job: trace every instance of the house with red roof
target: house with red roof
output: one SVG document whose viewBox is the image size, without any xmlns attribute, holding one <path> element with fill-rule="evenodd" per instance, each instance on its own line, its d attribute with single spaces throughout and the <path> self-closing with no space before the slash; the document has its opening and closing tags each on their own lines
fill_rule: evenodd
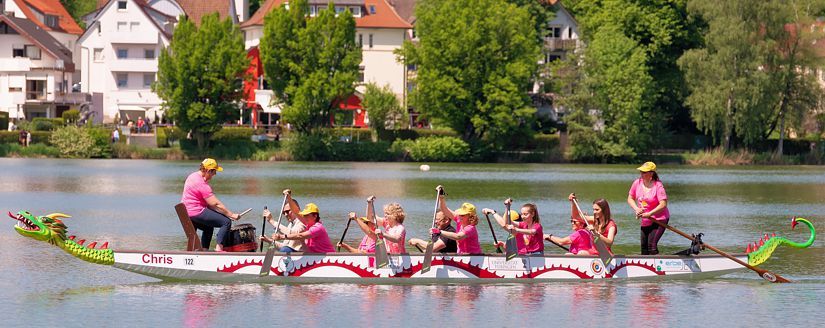
<svg viewBox="0 0 825 328">
<path fill-rule="evenodd" d="M 11 119 L 30 119 L 36 117 L 60 117 L 64 111 L 83 104 L 86 100 L 84 95 L 71 93 L 71 86 L 76 80 L 76 57 L 72 50 L 82 30 L 65 9 L 58 0 L 0 0 L 0 111 L 7 111 Z"/>
<path fill-rule="evenodd" d="M 368 118 L 360 103 L 360 95 L 364 90 L 364 83 L 374 82 L 380 85 L 389 85 L 401 102 L 405 104 L 407 92 L 407 69 L 405 64 L 397 61 L 394 51 L 402 46 L 403 42 L 409 39 L 412 25 L 398 14 L 386 0 L 334 0 L 335 11 L 342 12 L 347 9 L 353 14 L 356 24 L 356 41 L 362 48 L 361 76 L 355 95 L 349 97 L 340 103 L 339 108 L 351 114 L 351 120 L 348 116 L 345 122 L 334 122 L 339 125 L 350 125 L 362 127 L 368 125 Z M 281 111 L 277 99 L 273 99 L 273 92 L 266 88 L 262 70 L 259 66 L 250 70 L 257 78 L 246 87 L 247 106 L 253 109 L 253 117 L 256 122 L 274 122 L 273 117 L 278 118 Z M 240 25 L 245 37 L 245 42 L 254 65 L 259 62 L 257 46 L 263 36 L 263 28 L 265 15 L 281 6 L 288 6 L 288 0 L 267 0 L 251 18 Z M 309 0 L 310 11 L 309 16 L 313 16 L 331 3 L 327 0 Z"/>
</svg>

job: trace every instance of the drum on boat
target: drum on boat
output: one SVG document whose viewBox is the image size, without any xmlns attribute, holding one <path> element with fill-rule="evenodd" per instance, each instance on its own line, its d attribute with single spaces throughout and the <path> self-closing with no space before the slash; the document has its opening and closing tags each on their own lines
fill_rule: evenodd
<svg viewBox="0 0 825 328">
<path fill-rule="evenodd" d="M 258 248 L 258 244 L 256 240 L 256 234 L 255 232 L 256 228 L 251 224 L 245 223 L 232 226 L 224 246 L 224 250 L 230 252 L 255 252 Z"/>
</svg>

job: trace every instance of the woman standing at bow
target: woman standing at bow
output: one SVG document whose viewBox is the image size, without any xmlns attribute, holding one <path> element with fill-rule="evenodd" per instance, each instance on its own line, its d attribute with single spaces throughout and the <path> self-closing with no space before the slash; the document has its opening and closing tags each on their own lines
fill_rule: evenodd
<svg viewBox="0 0 825 328">
<path fill-rule="evenodd" d="M 665 230 L 664 227 L 653 223 L 652 220 L 667 224 L 670 216 L 667 206 L 667 195 L 664 187 L 660 180 L 656 171 L 656 165 L 652 162 L 646 162 L 636 169 L 640 172 L 640 178 L 635 180 L 629 190 L 627 201 L 641 222 L 641 255 L 655 255 L 659 253 L 658 248 L 658 243 Z"/>
</svg>

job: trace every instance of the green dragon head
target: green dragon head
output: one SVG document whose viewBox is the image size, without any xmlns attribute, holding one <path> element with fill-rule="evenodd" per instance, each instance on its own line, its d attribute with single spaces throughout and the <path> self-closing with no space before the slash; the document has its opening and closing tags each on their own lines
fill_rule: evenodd
<svg viewBox="0 0 825 328">
<path fill-rule="evenodd" d="M 19 211 L 16 216 L 10 212 L 8 214 L 10 217 L 18 221 L 15 230 L 20 234 L 26 237 L 32 238 L 36 240 L 45 241 L 55 244 L 66 240 L 66 225 L 62 222 L 61 218 L 68 218 L 71 216 L 60 213 L 54 213 L 43 216 L 35 216 L 27 211 Z"/>
</svg>

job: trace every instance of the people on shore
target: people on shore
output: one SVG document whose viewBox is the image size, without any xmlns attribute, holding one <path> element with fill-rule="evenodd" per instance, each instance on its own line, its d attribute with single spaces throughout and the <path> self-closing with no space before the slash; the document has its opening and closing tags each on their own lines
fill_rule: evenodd
<svg viewBox="0 0 825 328">
<path fill-rule="evenodd" d="M 330 253 L 335 251 L 325 228 L 321 222 L 321 217 L 317 205 L 313 203 L 308 203 L 302 211 L 297 204 L 292 198 L 290 189 L 283 190 L 290 208 L 289 215 L 303 223 L 308 228 L 304 231 L 299 233 L 289 233 L 285 234 L 279 233 L 275 233 L 274 240 L 304 240 L 305 252 L 314 253 Z"/>
<path fill-rule="evenodd" d="M 627 202 L 633 210 L 640 221 L 641 229 L 641 235 L 640 242 L 642 255 L 655 255 L 659 253 L 658 248 L 658 243 L 666 229 L 662 226 L 655 224 L 652 220 L 667 224 L 670 217 L 667 205 L 667 195 L 664 187 L 656 171 L 656 164 L 652 162 L 646 162 L 636 169 L 640 172 L 640 177 L 634 181 L 629 190 L 628 195 Z"/>
<path fill-rule="evenodd" d="M 608 249 L 612 251 L 612 245 L 617 234 L 617 226 L 615 222 L 612 218 L 610 208 L 608 202 L 604 199 L 599 198 L 592 203 L 593 215 L 591 216 L 585 214 L 583 219 L 587 220 L 588 229 L 595 234 L 595 236 L 604 242 Z M 571 216 L 576 217 L 580 217 L 580 213 L 573 202 L 576 198 L 575 194 L 571 193 L 568 197 L 572 207 Z"/>
<path fill-rule="evenodd" d="M 469 203 L 463 203 L 459 209 L 452 211 L 446 206 L 445 195 L 441 194 L 439 197 L 439 206 L 442 212 L 447 216 L 453 218 L 457 225 L 456 232 L 443 231 L 438 228 L 431 229 L 431 233 L 457 241 L 457 254 L 481 254 L 482 250 L 480 246 L 476 226 L 478 222 L 478 217 L 476 213 L 476 209 L 474 205 Z"/>
<path fill-rule="evenodd" d="M 285 216 L 288 222 L 287 226 L 281 225 L 276 228 L 276 233 L 290 234 L 294 234 L 302 232 L 306 230 L 306 226 L 299 220 L 289 214 L 291 210 L 289 204 L 285 204 L 281 211 L 281 215 Z M 263 236 L 264 241 L 275 244 L 279 251 L 286 253 L 303 251 L 304 247 L 304 243 L 303 240 L 292 240 L 278 241 L 274 238 L 275 232 L 272 237 Z M 263 213 L 269 223 L 274 227 L 278 223 L 274 220 L 270 211 L 267 208 Z"/>
<path fill-rule="evenodd" d="M 233 220 L 238 220 L 241 216 L 229 210 L 218 198 L 213 192 L 209 182 L 217 173 L 224 170 L 213 158 L 207 158 L 202 161 L 198 170 L 188 175 L 185 181 L 181 201 L 185 207 L 194 227 L 203 231 L 201 239 L 202 248 L 208 249 L 211 241 L 214 228 L 218 228 L 215 251 L 221 252 Z"/>
<path fill-rule="evenodd" d="M 598 255 L 598 252 L 595 248 L 590 232 L 586 229 L 587 223 L 579 217 L 571 217 L 570 221 L 573 232 L 569 235 L 565 237 L 558 237 L 551 234 L 545 234 L 544 239 L 559 245 L 569 245 L 569 254 L 578 255 Z"/>
<path fill-rule="evenodd" d="M 433 244 L 433 251 L 443 253 L 441 254 L 452 253 L 457 253 L 457 243 L 455 240 L 445 237 L 443 234 L 438 236 L 438 237 Z M 443 212 L 440 211 L 436 213 L 435 224 L 436 228 L 443 232 L 443 231 L 454 233 L 456 232 L 455 228 L 451 225 L 452 221 L 450 217 L 445 216 Z M 416 238 L 411 238 L 409 241 L 409 245 L 413 246 L 421 250 L 426 249 L 428 242 L 424 240 Z"/>
<path fill-rule="evenodd" d="M 365 217 L 356 218 L 356 214 L 353 212 L 349 212 L 349 219 L 355 221 L 364 233 L 365 234 L 357 249 L 343 242 L 339 242 L 337 246 L 345 249 L 351 253 L 362 253 L 375 254 L 376 242 L 378 236 L 376 233 L 376 227 L 373 221 Z"/>
<path fill-rule="evenodd" d="M 511 223 L 508 224 L 505 217 L 498 215 L 495 210 L 487 208 L 483 209 L 483 214 L 493 214 L 500 227 L 509 232 L 515 235 L 518 252 L 519 255 L 544 255 L 544 246 L 543 231 L 536 205 L 531 203 L 522 204 L 520 214 L 512 210 L 510 211 Z M 512 204 L 512 200 L 508 199 L 504 202 L 506 207 Z M 504 242 L 500 240 L 496 247 L 504 247 Z"/>
<path fill-rule="evenodd" d="M 383 237 L 389 254 L 399 254 L 406 253 L 406 231 L 403 222 L 406 216 L 404 211 L 400 204 L 396 203 L 390 203 L 383 206 L 384 217 L 375 216 L 377 222 L 379 227 L 383 227 L 384 230 L 379 229 L 375 230 L 379 238 Z M 367 200 L 370 206 L 367 206 L 367 218 L 371 218 L 374 215 L 372 203 L 374 202 L 374 197 L 370 196 Z"/>
</svg>

